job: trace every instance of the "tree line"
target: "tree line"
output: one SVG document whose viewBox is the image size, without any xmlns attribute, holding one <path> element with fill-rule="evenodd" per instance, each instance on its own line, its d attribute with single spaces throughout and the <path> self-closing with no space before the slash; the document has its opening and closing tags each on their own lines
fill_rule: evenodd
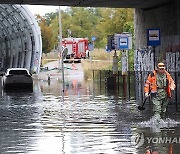
<svg viewBox="0 0 180 154">
<path fill-rule="evenodd" d="M 61 10 L 62 32 L 62 36 L 65 37 L 79 37 L 88 38 L 90 42 L 91 41 L 91 37 L 94 36 L 96 37 L 95 46 L 97 48 L 105 48 L 105 47 L 107 43 L 107 36 L 116 33 L 129 32 L 133 34 L 134 32 L 134 10 L 129 8 L 99 8 L 85 7 L 87 8 L 81 7 L 69 7 L 65 10 Z M 41 29 L 42 41 L 42 47 L 43 53 L 47 53 L 58 47 L 59 25 L 59 14 L 58 10 L 55 12 L 53 12 L 45 14 L 45 16 L 36 15 L 36 19 Z"/>
</svg>

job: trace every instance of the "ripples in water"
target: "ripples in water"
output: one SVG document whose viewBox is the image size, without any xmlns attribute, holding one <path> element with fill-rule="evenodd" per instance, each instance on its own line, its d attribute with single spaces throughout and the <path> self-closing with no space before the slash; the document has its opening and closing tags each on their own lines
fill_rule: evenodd
<svg viewBox="0 0 180 154">
<path fill-rule="evenodd" d="M 154 119 L 148 119 L 152 116 L 150 112 L 145 114 L 138 111 L 137 108 L 137 103 L 133 97 L 129 100 L 124 99 L 120 96 L 110 95 L 94 90 L 88 85 L 79 84 L 80 88 L 76 87 L 75 93 L 71 88 L 63 97 L 60 94 L 59 85 L 55 88 L 55 84 L 49 87 L 43 83 L 40 87 L 38 84 L 33 93 L 18 93 L 4 94 L 4 96 L 0 98 L 1 102 L 0 107 L 1 110 L 0 115 L 1 122 L 0 129 L 1 145 L 0 149 L 1 153 L 5 153 L 56 154 L 96 154 L 100 153 L 109 154 L 144 154 L 148 144 L 144 143 L 141 147 L 132 146 L 131 139 L 134 133 L 142 133 L 146 136 L 147 134 L 153 136 L 157 133 L 153 130 L 149 129 L 154 121 Z M 168 130 L 167 136 L 171 136 L 170 132 L 175 131 L 174 135 L 179 135 L 179 123 L 173 122 L 173 119 L 168 119 L 164 122 L 169 126 L 169 122 L 175 124 L 172 131 Z M 161 145 L 158 150 L 163 153 L 168 150 L 166 144 L 164 150 Z"/>
</svg>

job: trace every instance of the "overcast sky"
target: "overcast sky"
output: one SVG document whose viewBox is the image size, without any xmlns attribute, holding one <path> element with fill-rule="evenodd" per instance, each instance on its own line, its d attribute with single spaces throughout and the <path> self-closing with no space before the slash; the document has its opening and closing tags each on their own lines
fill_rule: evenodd
<svg viewBox="0 0 180 154">
<path fill-rule="evenodd" d="M 41 14 L 39 15 L 43 16 L 47 13 L 53 12 L 57 12 L 55 11 L 59 9 L 59 6 L 54 6 L 40 5 L 26 5 L 32 13 L 33 14 Z M 61 9 L 65 9 L 67 7 L 61 6 Z"/>
</svg>

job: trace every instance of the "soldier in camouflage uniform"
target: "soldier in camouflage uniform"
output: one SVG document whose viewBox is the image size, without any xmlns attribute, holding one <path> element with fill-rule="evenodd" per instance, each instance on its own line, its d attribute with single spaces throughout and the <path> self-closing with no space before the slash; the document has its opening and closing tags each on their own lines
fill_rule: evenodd
<svg viewBox="0 0 180 154">
<path fill-rule="evenodd" d="M 165 117 L 165 115 L 168 103 L 168 98 L 172 97 L 171 96 L 171 90 L 174 90 L 175 86 L 175 85 L 174 81 L 171 76 L 165 69 L 164 63 L 160 62 L 162 63 L 158 63 L 157 70 L 155 70 L 151 73 L 148 76 L 148 78 L 146 82 L 144 87 L 145 97 L 148 97 L 150 92 L 153 104 L 153 109 L 155 116 L 157 116 L 163 118 Z"/>
</svg>

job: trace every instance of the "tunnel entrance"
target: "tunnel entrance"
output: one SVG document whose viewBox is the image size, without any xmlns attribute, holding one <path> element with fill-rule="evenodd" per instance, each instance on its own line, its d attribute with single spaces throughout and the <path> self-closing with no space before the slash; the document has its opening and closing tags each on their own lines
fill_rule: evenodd
<svg viewBox="0 0 180 154">
<path fill-rule="evenodd" d="M 8 68 L 17 67 L 21 67 L 26 68 L 32 72 L 38 73 L 39 72 L 40 62 L 42 51 L 42 45 L 41 34 L 39 26 L 31 12 L 30 12 L 26 6 L 16 5 L 14 5 L 0 4 L 0 71 L 4 71 Z"/>
</svg>

